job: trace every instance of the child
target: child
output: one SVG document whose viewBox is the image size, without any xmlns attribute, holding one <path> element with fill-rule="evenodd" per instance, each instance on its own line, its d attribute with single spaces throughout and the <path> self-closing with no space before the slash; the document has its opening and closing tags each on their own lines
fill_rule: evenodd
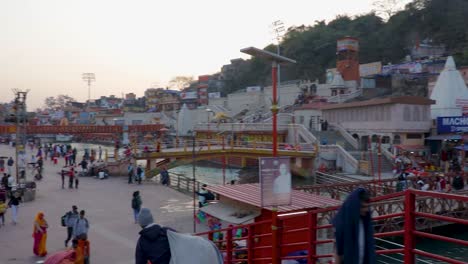
<svg viewBox="0 0 468 264">
<path fill-rule="evenodd" d="M 5 200 L 1 199 L 0 202 L 0 218 L 1 222 L 0 227 L 5 225 L 5 216 L 4 216 L 6 212 L 7 208 L 7 206 L 5 202 Z"/>
</svg>

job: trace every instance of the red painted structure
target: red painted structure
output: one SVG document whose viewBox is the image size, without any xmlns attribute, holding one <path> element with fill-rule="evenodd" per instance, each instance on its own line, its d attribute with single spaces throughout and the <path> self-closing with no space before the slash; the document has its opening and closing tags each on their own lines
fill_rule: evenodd
<svg viewBox="0 0 468 264">
<path fill-rule="evenodd" d="M 164 124 L 152 124 L 150 125 L 131 125 L 127 126 L 129 130 L 124 130 L 123 126 L 114 125 L 108 126 L 86 125 L 79 125 L 57 126 L 48 125 L 46 126 L 36 126 L 30 125 L 26 126 L 26 134 L 76 134 L 99 133 L 120 133 L 127 132 L 131 133 L 156 132 L 160 131 L 160 129 L 164 128 Z M 12 134 L 16 132 L 16 126 L 8 125 L 2 125 L 0 128 L 0 134 Z"/>
<path fill-rule="evenodd" d="M 221 249 L 225 257 L 225 263 L 269 263 L 287 259 L 307 259 L 307 263 L 317 263 L 317 261 L 330 260 L 333 256 L 333 252 L 318 253 L 319 246 L 334 243 L 332 238 L 318 239 L 317 233 L 327 231 L 332 233 L 332 226 L 321 218 L 325 214 L 335 213 L 339 206 L 333 206 L 326 208 L 313 209 L 294 215 L 280 215 L 273 214 L 273 219 L 266 220 L 240 226 L 230 227 L 225 229 L 197 234 L 212 239 L 214 232 L 222 232 L 226 234 L 223 240 L 216 242 Z M 446 237 L 416 230 L 415 225 L 416 219 L 424 218 L 459 224 L 468 227 L 468 220 L 461 218 L 442 216 L 435 213 L 428 213 L 418 212 L 415 205 L 417 197 L 426 197 L 450 200 L 467 206 L 468 196 L 413 190 L 404 191 L 374 198 L 371 201 L 371 207 L 383 201 L 391 201 L 396 198 L 405 198 L 405 206 L 402 212 L 373 217 L 374 221 L 388 221 L 395 218 L 404 217 L 404 226 L 402 231 L 378 232 L 374 236 L 378 238 L 404 236 L 404 244 L 402 248 L 394 249 L 376 250 L 377 254 L 387 255 L 404 254 L 404 263 L 415 264 L 417 256 L 422 256 L 448 263 L 460 264 L 465 262 L 457 260 L 416 249 L 415 244 L 415 238 L 422 237 L 452 243 L 463 246 L 468 246 L 468 241 Z M 286 257 L 287 253 L 299 249 L 309 252 L 306 256 Z M 232 233 L 239 228 L 244 228 L 248 230 L 246 235 L 240 238 L 233 238 Z M 234 248 L 232 244 L 241 240 L 246 241 L 246 246 Z M 291 236 L 299 237 L 298 241 L 291 242 Z M 258 242 L 263 240 L 272 241 L 268 244 Z M 242 253 L 242 258 L 238 257 Z M 303 225 L 295 225 L 299 223 Z M 275 260 L 273 256 L 277 256 Z"/>
</svg>

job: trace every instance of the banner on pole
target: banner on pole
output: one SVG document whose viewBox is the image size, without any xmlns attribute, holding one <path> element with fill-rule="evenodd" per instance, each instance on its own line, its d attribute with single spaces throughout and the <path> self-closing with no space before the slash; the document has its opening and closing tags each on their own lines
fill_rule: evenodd
<svg viewBox="0 0 468 264">
<path fill-rule="evenodd" d="M 292 201 L 291 172 L 290 174 L 290 157 L 269 157 L 267 158 L 260 158 L 259 160 L 261 199 L 262 207 L 273 206 L 290 205 Z"/>
</svg>

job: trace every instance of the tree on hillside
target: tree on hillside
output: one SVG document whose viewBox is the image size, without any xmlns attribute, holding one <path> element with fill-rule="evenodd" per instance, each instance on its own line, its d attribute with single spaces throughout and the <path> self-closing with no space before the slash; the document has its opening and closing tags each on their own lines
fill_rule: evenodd
<svg viewBox="0 0 468 264">
<path fill-rule="evenodd" d="M 375 9 L 375 13 L 382 17 L 383 19 L 387 20 L 389 19 L 395 14 L 402 9 L 402 0 L 377 0 L 379 1 L 374 1 L 372 5 Z"/>
<path fill-rule="evenodd" d="M 175 76 L 177 77 L 173 77 L 169 82 L 169 87 L 173 88 L 174 89 L 181 90 L 186 87 L 190 86 L 190 84 L 194 82 L 194 80 L 193 76 Z"/>
<path fill-rule="evenodd" d="M 63 94 L 55 97 L 51 96 L 46 98 L 44 104 L 44 109 L 59 110 L 61 110 L 70 105 L 70 103 L 76 101 L 73 97 L 67 95 L 63 95 Z"/>
</svg>

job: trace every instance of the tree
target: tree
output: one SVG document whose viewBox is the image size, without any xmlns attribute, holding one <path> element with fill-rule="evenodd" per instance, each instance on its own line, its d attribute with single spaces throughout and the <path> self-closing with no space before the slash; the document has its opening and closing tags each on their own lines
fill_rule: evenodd
<svg viewBox="0 0 468 264">
<path fill-rule="evenodd" d="M 173 88 L 174 89 L 181 90 L 186 87 L 188 87 L 192 82 L 193 84 L 194 80 L 193 76 L 175 76 L 177 77 L 173 77 L 169 82 L 169 87 Z"/>
<path fill-rule="evenodd" d="M 58 110 L 63 110 L 65 107 L 70 105 L 70 103 L 76 101 L 75 99 L 67 95 L 59 95 L 55 97 L 52 96 L 45 99 L 44 107 L 45 109 Z"/>
<path fill-rule="evenodd" d="M 377 0 L 379 1 L 374 1 L 372 5 L 376 8 L 375 9 L 376 14 L 380 15 L 383 19 L 387 20 L 395 14 L 401 9 L 402 0 Z"/>
</svg>

